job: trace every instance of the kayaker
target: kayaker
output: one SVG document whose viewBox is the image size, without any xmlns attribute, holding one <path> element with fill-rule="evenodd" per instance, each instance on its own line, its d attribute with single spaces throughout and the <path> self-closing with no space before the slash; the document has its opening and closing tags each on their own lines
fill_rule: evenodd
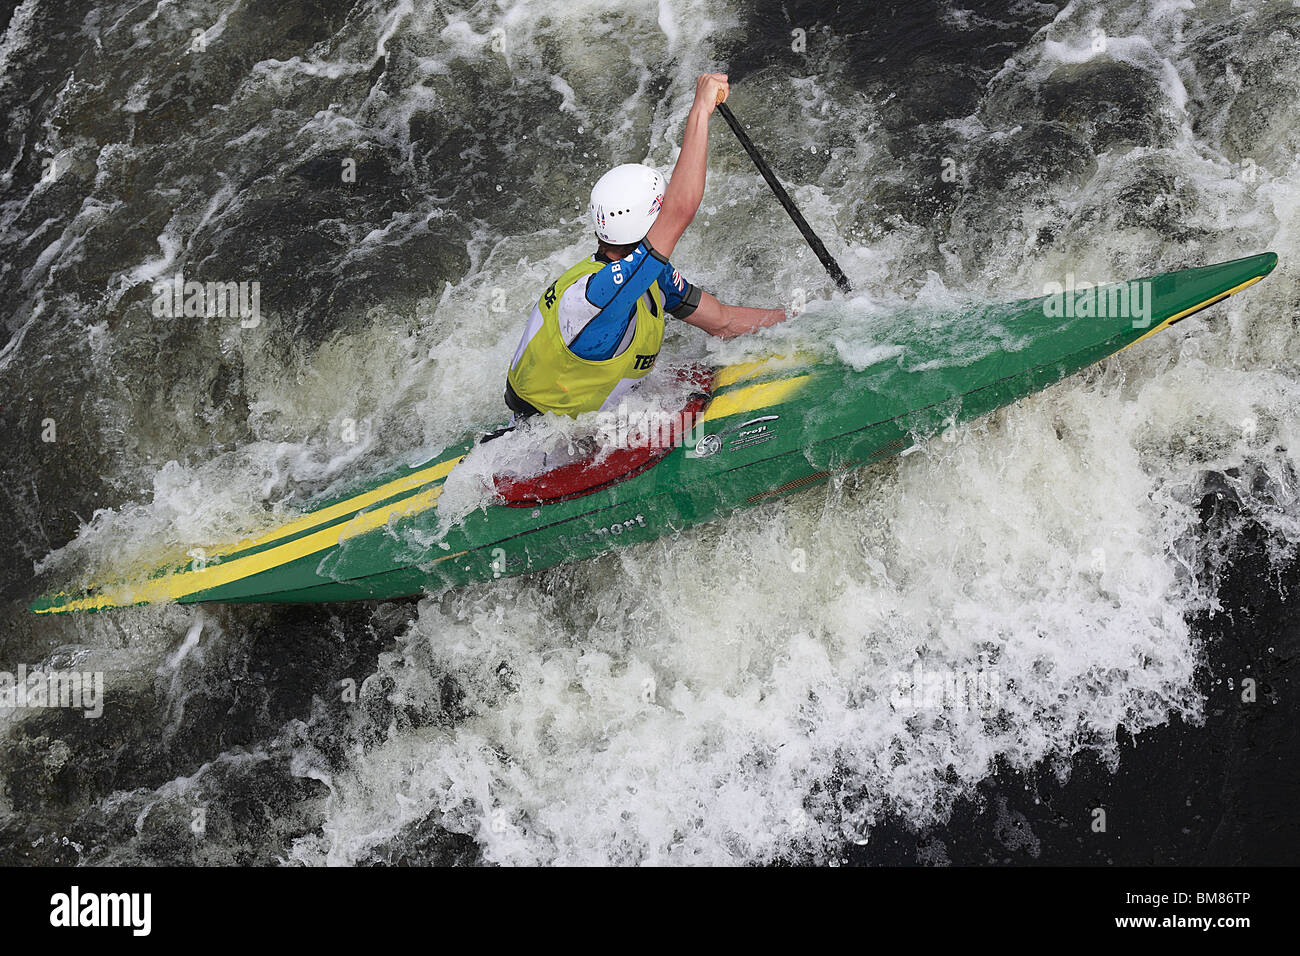
<svg viewBox="0 0 1300 956">
<path fill-rule="evenodd" d="M 654 367 L 664 335 L 666 313 L 719 337 L 731 337 L 786 320 L 785 310 L 730 306 L 685 280 L 668 259 L 704 197 L 709 118 L 730 91 L 726 73 L 701 74 L 672 178 L 666 185 L 658 171 L 641 164 L 623 164 L 602 175 L 592 190 L 589 211 L 598 243 L 597 251 L 572 267 L 547 287 L 530 316 L 508 372 L 505 403 L 520 418 L 548 411 L 574 416 L 591 410 L 612 409 Z"/>
</svg>

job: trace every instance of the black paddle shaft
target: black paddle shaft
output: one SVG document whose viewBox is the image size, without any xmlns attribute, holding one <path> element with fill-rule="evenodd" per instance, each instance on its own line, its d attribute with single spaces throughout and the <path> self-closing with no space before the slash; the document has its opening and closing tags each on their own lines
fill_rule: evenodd
<svg viewBox="0 0 1300 956">
<path fill-rule="evenodd" d="M 851 285 L 841 268 L 795 206 L 790 196 L 780 183 L 728 107 L 722 102 L 715 107 L 721 114 L 787 213 L 840 289 L 846 293 L 851 291 Z"/>
</svg>

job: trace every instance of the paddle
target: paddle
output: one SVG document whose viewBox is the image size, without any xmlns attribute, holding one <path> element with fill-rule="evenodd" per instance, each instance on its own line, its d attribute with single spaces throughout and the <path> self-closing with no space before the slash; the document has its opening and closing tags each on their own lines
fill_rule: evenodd
<svg viewBox="0 0 1300 956">
<path fill-rule="evenodd" d="M 795 206 L 788 193 L 780 183 L 728 107 L 723 103 L 718 103 L 716 109 L 723 117 L 781 204 L 830 275 L 842 291 L 851 292 L 851 285 L 841 268 Z"/>
</svg>

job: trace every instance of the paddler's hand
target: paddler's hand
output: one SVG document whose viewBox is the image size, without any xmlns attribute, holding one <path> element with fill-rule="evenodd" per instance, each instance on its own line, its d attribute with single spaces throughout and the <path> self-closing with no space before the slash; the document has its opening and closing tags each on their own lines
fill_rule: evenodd
<svg viewBox="0 0 1300 956">
<path fill-rule="evenodd" d="M 670 256 L 678 240 L 697 212 L 703 197 L 708 148 L 709 120 L 719 101 L 726 98 L 730 87 L 725 73 L 705 73 L 698 77 L 695 97 L 684 127 L 681 149 L 663 197 L 660 211 L 647 236 L 650 246 L 665 260 Z"/>
<path fill-rule="evenodd" d="M 700 111 L 706 117 L 710 116 L 718 104 L 724 101 L 729 93 L 729 81 L 726 73 L 705 73 L 698 77 L 695 99 L 692 109 Z"/>
</svg>

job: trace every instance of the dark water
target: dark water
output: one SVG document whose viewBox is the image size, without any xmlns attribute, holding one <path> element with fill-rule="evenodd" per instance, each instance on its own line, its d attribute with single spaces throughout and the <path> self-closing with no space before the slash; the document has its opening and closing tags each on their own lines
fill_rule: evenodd
<svg viewBox="0 0 1300 956">
<path fill-rule="evenodd" d="M 1300 11 L 1281 3 L 927 3 L 410 4 L 400 2 L 90 3 L 0 2 L 0 302 L 0 427 L 5 481 L 0 486 L 0 670 L 42 664 L 106 672 L 109 703 L 97 721 L 66 711 L 14 713 L 5 720 L 0 860 L 37 863 L 1032 862 L 1278 862 L 1293 857 L 1295 616 L 1291 594 L 1299 529 L 1295 250 Z M 1127 277 L 1274 249 L 1280 269 L 1240 300 L 918 456 L 670 542 L 496 586 L 376 607 L 144 609 L 57 621 L 32 618 L 26 600 L 108 561 L 259 529 L 292 504 L 368 468 L 419 456 L 500 419 L 500 376 L 537 289 L 587 250 L 581 214 L 591 181 L 618 161 L 671 166 L 694 74 L 720 65 L 736 80 L 732 104 L 860 291 L 825 307 L 843 326 L 820 342 L 852 354 L 860 316 L 901 304 L 1026 296 L 1060 276 Z M 713 131 L 707 201 L 674 258 L 688 276 L 727 300 L 757 305 L 831 299 L 831 285 L 721 126 Z M 909 721 L 878 705 L 881 677 L 921 657 L 967 668 L 994 649 L 1002 675 L 1026 691 L 988 720 L 952 712 Z M 262 320 L 157 318 L 151 284 L 178 271 L 198 281 L 260 282 Z M 694 357 L 739 355 L 676 329 L 667 348 Z M 1235 704 L 1245 676 L 1260 681 L 1258 704 Z M 806 550 L 813 574 L 790 574 L 790 549 Z M 1107 834 L 1088 829 L 1094 808 L 1108 808 Z"/>
</svg>

